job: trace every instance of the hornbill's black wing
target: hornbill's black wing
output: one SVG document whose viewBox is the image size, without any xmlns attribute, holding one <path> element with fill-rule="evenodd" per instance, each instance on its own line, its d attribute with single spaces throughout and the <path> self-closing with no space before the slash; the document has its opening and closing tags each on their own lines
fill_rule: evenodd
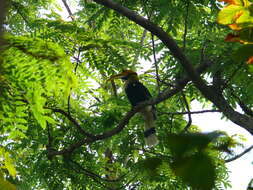
<svg viewBox="0 0 253 190">
<path fill-rule="evenodd" d="M 141 83 L 137 81 L 132 83 L 131 83 L 127 85 L 125 91 L 130 102 L 132 106 L 136 106 L 139 103 L 148 100 L 152 97 L 150 93 L 146 87 Z"/>
</svg>

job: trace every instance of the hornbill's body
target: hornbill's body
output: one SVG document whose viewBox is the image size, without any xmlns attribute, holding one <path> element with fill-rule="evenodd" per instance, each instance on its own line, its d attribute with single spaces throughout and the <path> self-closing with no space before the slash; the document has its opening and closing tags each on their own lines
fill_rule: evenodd
<svg viewBox="0 0 253 190">
<path fill-rule="evenodd" d="M 127 97 L 132 106 L 136 106 L 137 105 L 141 102 L 151 99 L 151 95 L 147 88 L 139 81 L 137 73 L 133 71 L 129 70 L 124 70 L 123 72 L 117 75 L 112 76 L 110 79 L 111 80 L 115 78 L 120 78 L 125 81 L 125 86 L 124 86 Z M 148 105 L 141 109 L 140 112 L 145 122 L 145 128 L 144 135 L 146 143 L 148 146 L 152 146 L 157 144 L 158 142 L 157 138 L 155 134 L 155 121 L 156 117 L 155 112 L 155 107 L 153 106 Z"/>
</svg>

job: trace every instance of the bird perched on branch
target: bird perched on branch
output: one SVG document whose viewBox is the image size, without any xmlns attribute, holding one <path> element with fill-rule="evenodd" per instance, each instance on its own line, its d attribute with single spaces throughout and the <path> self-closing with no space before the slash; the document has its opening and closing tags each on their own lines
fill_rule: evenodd
<svg viewBox="0 0 253 190">
<path fill-rule="evenodd" d="M 119 78 L 123 80 L 125 83 L 124 87 L 125 91 L 126 94 L 129 101 L 133 107 L 144 101 L 151 99 L 151 95 L 147 88 L 140 82 L 137 73 L 131 70 L 123 70 L 123 72 L 119 74 L 111 76 L 108 80 L 109 81 Z M 145 127 L 144 135 L 146 143 L 149 146 L 153 146 L 157 144 L 158 142 L 155 132 L 155 121 L 156 117 L 155 108 L 154 106 L 148 105 L 143 108 L 139 111 L 140 113 L 143 117 L 145 123 L 144 127 Z"/>
</svg>

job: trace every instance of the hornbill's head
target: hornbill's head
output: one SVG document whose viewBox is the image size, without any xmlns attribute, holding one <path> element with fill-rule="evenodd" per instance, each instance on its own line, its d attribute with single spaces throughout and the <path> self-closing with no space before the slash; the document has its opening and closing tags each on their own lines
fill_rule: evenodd
<svg viewBox="0 0 253 190">
<path fill-rule="evenodd" d="M 120 74 L 114 75 L 113 75 L 106 81 L 112 81 L 110 80 L 118 79 L 127 80 L 131 78 L 135 78 L 138 79 L 137 73 L 131 70 L 123 70 Z"/>
</svg>

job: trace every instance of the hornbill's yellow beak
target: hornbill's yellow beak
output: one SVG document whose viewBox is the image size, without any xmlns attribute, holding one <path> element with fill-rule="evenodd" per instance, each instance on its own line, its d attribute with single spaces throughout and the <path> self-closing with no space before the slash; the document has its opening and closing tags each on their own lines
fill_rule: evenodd
<svg viewBox="0 0 253 190">
<path fill-rule="evenodd" d="M 137 73 L 131 70 L 123 70 L 120 74 L 112 75 L 107 81 L 107 82 L 111 81 L 115 79 L 121 79 L 128 78 L 126 77 L 132 74 L 138 75 L 137 74 Z"/>
</svg>

